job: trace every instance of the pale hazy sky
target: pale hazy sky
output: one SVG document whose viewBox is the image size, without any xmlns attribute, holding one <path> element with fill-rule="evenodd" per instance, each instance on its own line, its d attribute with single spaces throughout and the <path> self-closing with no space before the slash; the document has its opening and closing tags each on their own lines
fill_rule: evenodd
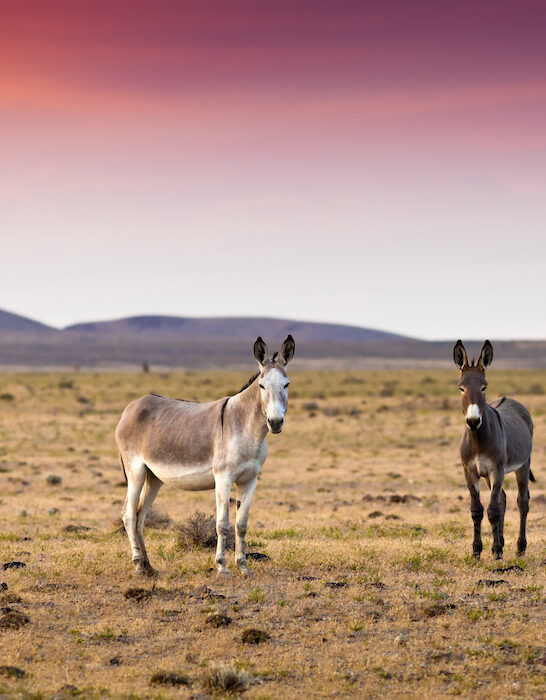
<svg viewBox="0 0 546 700">
<path fill-rule="evenodd" d="M 443 3 L 438 1 L 225 3 L 131 2 L 82 1 L 0 2 L 0 228 L 3 262 L 0 278 L 0 307 L 55 325 L 146 313 L 185 315 L 260 315 L 357 324 L 428 338 L 546 338 L 546 181 L 546 5 L 539 0 Z"/>
</svg>

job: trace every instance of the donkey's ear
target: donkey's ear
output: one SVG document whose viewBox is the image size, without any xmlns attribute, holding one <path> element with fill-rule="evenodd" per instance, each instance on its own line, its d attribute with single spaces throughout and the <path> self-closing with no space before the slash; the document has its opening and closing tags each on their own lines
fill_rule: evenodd
<svg viewBox="0 0 546 700">
<path fill-rule="evenodd" d="M 453 358 L 456 365 L 461 371 L 468 367 L 468 359 L 466 350 L 460 338 L 456 343 L 453 350 Z"/>
<path fill-rule="evenodd" d="M 268 349 L 266 344 L 260 335 L 256 340 L 254 344 L 254 356 L 259 365 L 262 366 L 266 364 L 269 358 Z"/>
<path fill-rule="evenodd" d="M 295 350 L 295 343 L 293 337 L 289 334 L 283 343 L 279 353 L 279 360 L 280 364 L 285 365 L 293 358 Z"/>
<path fill-rule="evenodd" d="M 486 340 L 481 350 L 480 355 L 478 359 L 477 366 L 480 369 L 484 370 L 491 365 L 493 358 L 493 349 L 492 345 L 489 340 Z"/>
</svg>

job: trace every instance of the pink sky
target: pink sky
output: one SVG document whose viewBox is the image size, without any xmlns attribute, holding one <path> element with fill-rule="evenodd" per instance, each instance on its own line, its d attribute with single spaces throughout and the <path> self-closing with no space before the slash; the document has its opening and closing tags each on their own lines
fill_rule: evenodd
<svg viewBox="0 0 546 700">
<path fill-rule="evenodd" d="M 0 282 L 0 306 L 59 326 L 79 320 L 143 313 L 194 315 L 267 315 L 355 323 L 427 337 L 546 337 L 546 324 L 531 300 L 544 297 L 546 161 L 546 7 L 543 2 L 329 2 L 225 3 L 143 2 L 0 2 L 0 225 L 7 268 Z"/>
</svg>

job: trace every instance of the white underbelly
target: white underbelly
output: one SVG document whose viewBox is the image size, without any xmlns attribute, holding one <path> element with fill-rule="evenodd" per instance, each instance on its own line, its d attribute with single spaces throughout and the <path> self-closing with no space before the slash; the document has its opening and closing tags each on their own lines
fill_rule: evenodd
<svg viewBox="0 0 546 700">
<path fill-rule="evenodd" d="M 495 465 L 489 460 L 482 458 L 478 458 L 475 463 L 478 474 L 478 476 L 485 477 L 495 472 Z M 504 473 L 507 474 L 518 470 L 524 464 L 518 463 L 513 464 L 505 466 Z"/>
<path fill-rule="evenodd" d="M 523 466 L 523 464 L 519 463 L 514 463 L 516 464 L 508 465 L 506 466 L 504 472 L 505 470 L 505 474 L 517 471 L 519 468 Z"/>
<path fill-rule="evenodd" d="M 156 477 L 166 484 L 175 486 L 184 490 L 192 491 L 209 490 L 215 488 L 215 482 L 211 464 L 199 465 L 168 465 L 155 463 L 151 464 L 147 462 L 148 467 Z"/>
</svg>

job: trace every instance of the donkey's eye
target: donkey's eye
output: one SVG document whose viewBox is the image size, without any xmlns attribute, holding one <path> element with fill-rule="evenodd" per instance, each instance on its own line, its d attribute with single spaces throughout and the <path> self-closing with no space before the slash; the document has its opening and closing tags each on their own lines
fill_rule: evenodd
<svg viewBox="0 0 546 700">
<path fill-rule="evenodd" d="M 486 386 L 482 386 L 481 389 L 482 392 L 486 392 L 485 391 L 487 387 Z"/>
<path fill-rule="evenodd" d="M 290 384 L 290 382 L 289 382 L 285 384 L 284 387 L 286 390 Z"/>
<path fill-rule="evenodd" d="M 264 385 L 260 383 L 259 386 L 260 389 L 265 389 L 265 386 Z"/>
<path fill-rule="evenodd" d="M 459 387 L 460 392 L 463 393 L 464 393 L 465 390 L 464 387 Z"/>
</svg>

